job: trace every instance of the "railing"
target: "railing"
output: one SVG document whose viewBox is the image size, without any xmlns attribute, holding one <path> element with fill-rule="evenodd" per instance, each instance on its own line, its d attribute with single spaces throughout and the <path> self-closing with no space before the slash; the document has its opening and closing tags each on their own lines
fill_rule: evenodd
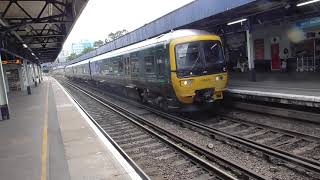
<svg viewBox="0 0 320 180">
<path fill-rule="evenodd" d="M 315 56 L 317 57 L 299 57 L 297 58 L 296 69 L 297 72 L 315 72 L 320 71 L 320 56 Z"/>
</svg>

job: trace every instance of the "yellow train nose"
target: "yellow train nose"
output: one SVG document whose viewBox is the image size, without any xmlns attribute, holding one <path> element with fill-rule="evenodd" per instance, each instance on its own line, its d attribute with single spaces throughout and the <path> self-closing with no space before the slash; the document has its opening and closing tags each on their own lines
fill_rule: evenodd
<svg viewBox="0 0 320 180">
<path fill-rule="evenodd" d="M 209 75 L 189 78 L 180 79 L 179 80 L 175 74 L 173 74 L 172 79 L 174 89 L 177 97 L 182 103 L 191 104 L 199 97 L 197 96 L 202 96 L 209 101 L 209 97 L 208 92 L 211 91 L 213 92 L 210 95 L 211 100 L 223 99 L 223 92 L 226 88 L 227 82 L 227 73 L 223 73 L 219 74 Z"/>
</svg>

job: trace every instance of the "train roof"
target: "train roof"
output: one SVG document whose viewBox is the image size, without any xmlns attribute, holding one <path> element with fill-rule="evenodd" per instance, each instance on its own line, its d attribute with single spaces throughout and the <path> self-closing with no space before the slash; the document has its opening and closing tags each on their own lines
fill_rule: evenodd
<svg viewBox="0 0 320 180">
<path fill-rule="evenodd" d="M 154 38 L 143 41 L 126 47 L 109 52 L 100 55 L 74 64 L 67 66 L 70 67 L 88 63 L 90 61 L 97 61 L 108 58 L 117 56 L 126 53 L 134 52 L 138 49 L 144 49 L 156 46 L 161 44 L 165 45 L 169 43 L 171 41 L 175 39 L 180 38 L 191 36 L 204 35 L 215 35 L 213 34 L 202 30 L 188 29 L 182 29 L 184 30 L 180 30 L 172 31 L 168 33 L 160 35 Z"/>
</svg>

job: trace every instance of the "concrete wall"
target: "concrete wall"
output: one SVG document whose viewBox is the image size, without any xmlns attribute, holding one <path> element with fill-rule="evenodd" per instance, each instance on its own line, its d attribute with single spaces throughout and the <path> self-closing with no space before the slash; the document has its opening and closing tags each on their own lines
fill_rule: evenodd
<svg viewBox="0 0 320 180">
<path fill-rule="evenodd" d="M 273 25 L 269 25 L 267 26 L 261 25 L 254 27 L 253 33 L 253 41 L 257 39 L 264 39 L 264 59 L 267 60 L 271 60 L 271 47 L 273 38 L 277 38 L 279 40 L 280 58 L 284 57 L 283 49 L 286 48 L 289 50 L 289 57 L 291 57 L 291 54 L 290 41 L 288 37 L 288 32 L 292 27 L 293 29 L 293 24 L 282 23 L 284 24 Z M 254 58 L 255 56 L 255 48 L 254 50 Z"/>
</svg>

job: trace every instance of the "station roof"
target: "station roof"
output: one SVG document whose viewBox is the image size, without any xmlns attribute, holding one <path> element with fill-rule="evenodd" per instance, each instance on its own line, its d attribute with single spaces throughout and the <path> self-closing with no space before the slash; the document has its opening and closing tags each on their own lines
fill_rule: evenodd
<svg viewBox="0 0 320 180">
<path fill-rule="evenodd" d="M 77 19 L 89 0 L 0 0 L 0 36 L 6 42 L 2 43 L 1 49 L 9 54 L 33 61 L 39 63 L 51 62 L 55 60 L 62 48 L 62 46 Z"/>
<path fill-rule="evenodd" d="M 305 0 L 222 0 L 196 0 L 188 4 L 153 21 L 111 42 L 72 61 L 67 63 L 70 64 L 78 62 L 104 53 L 130 45 L 165 33 L 171 30 L 184 29 L 192 29 L 192 28 L 209 31 L 218 34 L 225 34 L 229 32 L 243 31 L 245 26 L 240 27 L 238 26 L 227 26 L 227 23 L 241 18 L 248 18 L 254 24 L 261 23 L 265 24 L 269 23 L 273 23 L 277 20 L 292 19 L 297 19 L 310 16 L 319 15 L 319 5 L 314 5 L 301 8 L 303 9 L 299 9 L 295 6 L 298 2 L 302 2 Z"/>
</svg>

